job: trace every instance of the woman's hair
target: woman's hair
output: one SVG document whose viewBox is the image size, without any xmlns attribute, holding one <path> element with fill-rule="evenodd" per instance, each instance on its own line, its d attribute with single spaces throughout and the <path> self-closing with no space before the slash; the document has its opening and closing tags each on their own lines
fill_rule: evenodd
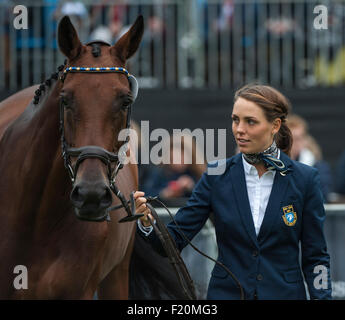
<svg viewBox="0 0 345 320">
<path fill-rule="evenodd" d="M 292 135 L 290 130 L 287 125 L 286 120 L 288 114 L 291 108 L 290 102 L 288 100 L 284 95 L 277 90 L 269 86 L 263 85 L 254 84 L 250 84 L 241 88 L 235 92 L 234 101 L 235 103 L 239 97 L 252 102 L 259 106 L 264 112 L 267 121 L 272 122 L 277 118 L 281 118 L 281 126 L 279 131 L 275 136 L 275 140 L 278 147 L 284 152 L 289 155 L 290 153 L 292 142 Z"/>
</svg>

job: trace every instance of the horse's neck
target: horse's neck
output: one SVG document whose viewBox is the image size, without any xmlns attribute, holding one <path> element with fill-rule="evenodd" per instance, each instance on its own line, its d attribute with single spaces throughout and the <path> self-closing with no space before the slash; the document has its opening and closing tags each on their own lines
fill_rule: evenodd
<svg viewBox="0 0 345 320">
<path fill-rule="evenodd" d="M 42 200 L 46 193 L 53 175 L 65 178 L 63 164 L 60 153 L 59 118 L 58 98 L 59 90 L 59 85 L 57 82 L 42 98 L 38 105 L 29 105 L 24 112 L 6 131 L 0 143 L 0 148 L 3 152 L 3 156 L 0 155 L 0 171 L 2 175 L 2 180 L 0 183 L 0 203 L 7 203 L 7 207 L 10 208 L 14 215 L 20 215 L 23 219 L 26 212 L 28 218 L 33 215 L 38 213 L 40 208 L 44 204 Z M 14 198 L 8 200 L 9 195 Z"/>
<path fill-rule="evenodd" d="M 55 156 L 59 145 L 59 111 L 58 104 L 59 84 L 57 81 L 50 90 L 42 97 L 38 105 L 31 104 L 17 120 L 14 124 L 12 131 L 13 135 L 17 142 L 16 155 L 19 155 L 19 158 L 24 159 L 30 163 L 30 176 L 36 171 L 41 173 L 48 170 L 43 170 L 43 168 L 47 169 L 51 166 L 52 160 Z"/>
<path fill-rule="evenodd" d="M 39 88 L 35 84 L 34 86 L 26 88 L 9 97 L 0 103 L 0 141 L 3 134 L 6 130 L 24 111 L 31 102 L 35 91 Z"/>
</svg>

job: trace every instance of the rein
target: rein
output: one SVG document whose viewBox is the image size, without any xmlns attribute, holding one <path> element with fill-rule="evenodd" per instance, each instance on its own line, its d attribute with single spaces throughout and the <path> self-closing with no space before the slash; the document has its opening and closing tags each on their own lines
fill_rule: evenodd
<svg viewBox="0 0 345 320">
<path fill-rule="evenodd" d="M 153 216 L 157 222 L 158 228 L 152 219 L 148 215 L 148 218 L 154 230 L 167 254 L 168 258 L 174 269 L 176 274 L 177 274 L 178 280 L 183 290 L 186 297 L 190 300 L 196 300 L 195 289 L 193 281 L 177 248 L 176 247 L 175 243 L 164 224 L 159 218 L 153 206 L 149 203 L 147 203 L 147 207 L 150 209 Z M 154 198 L 148 197 L 147 200 L 157 200 Z"/>
<path fill-rule="evenodd" d="M 147 204 L 157 222 L 159 229 L 157 227 L 150 217 L 147 216 L 154 230 L 158 236 L 174 268 L 176 273 L 178 274 L 180 283 L 189 299 L 195 299 L 194 288 L 193 282 L 183 261 L 179 254 L 178 250 L 167 229 L 158 217 L 158 215 L 153 207 L 150 203 Z M 214 259 L 201 251 L 196 247 L 192 243 L 186 236 L 181 229 L 179 225 L 170 211 L 165 204 L 156 197 L 146 197 L 148 203 L 151 202 L 156 201 L 165 208 L 169 215 L 172 220 L 176 226 L 180 234 L 189 245 L 197 252 L 206 258 L 212 261 L 224 269 L 231 277 L 235 282 L 240 291 L 240 299 L 243 300 L 245 299 L 244 290 L 241 284 L 235 275 L 233 274 L 229 268 L 222 263 Z M 181 278 L 180 273 L 181 272 L 184 279 Z M 179 267 L 181 269 L 179 273 L 178 269 Z M 181 263 L 180 258 L 182 261 Z"/>
</svg>

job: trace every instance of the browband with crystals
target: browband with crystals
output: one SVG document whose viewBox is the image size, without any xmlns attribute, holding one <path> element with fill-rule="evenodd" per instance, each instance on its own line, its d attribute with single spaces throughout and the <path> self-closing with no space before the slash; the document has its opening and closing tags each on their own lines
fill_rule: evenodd
<svg viewBox="0 0 345 320">
<path fill-rule="evenodd" d="M 70 72 L 97 72 L 113 72 L 121 73 L 125 74 L 128 78 L 130 76 L 129 72 L 124 68 L 120 67 L 67 67 L 64 71 L 63 76 Z"/>
<path fill-rule="evenodd" d="M 66 77 L 67 73 L 121 73 L 126 75 L 128 80 L 130 84 L 130 88 L 133 96 L 133 103 L 136 98 L 138 93 L 138 83 L 135 77 L 128 72 L 129 71 L 122 67 L 67 67 L 63 72 L 63 73 L 60 78 L 60 79 L 63 83 Z"/>
</svg>

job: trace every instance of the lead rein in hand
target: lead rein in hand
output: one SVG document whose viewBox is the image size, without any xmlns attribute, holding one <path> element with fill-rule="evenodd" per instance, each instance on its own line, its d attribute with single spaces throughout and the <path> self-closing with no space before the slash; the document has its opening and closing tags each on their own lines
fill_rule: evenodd
<svg viewBox="0 0 345 320">
<path fill-rule="evenodd" d="M 245 299 L 244 295 L 244 291 L 239 281 L 229 268 L 222 263 L 214 259 L 201 251 L 196 247 L 190 241 L 183 232 L 170 211 L 165 204 L 156 197 L 152 197 L 148 196 L 150 197 L 146 197 L 147 201 L 146 205 L 150 209 L 153 216 L 156 221 L 157 221 L 158 227 L 156 225 L 149 216 L 147 216 L 153 228 L 160 240 L 170 260 L 173 265 L 178 276 L 180 282 L 186 294 L 190 299 L 196 299 L 195 295 L 195 291 L 193 282 L 176 246 L 174 241 L 171 236 L 166 227 L 159 218 L 157 213 L 154 208 L 149 202 L 156 201 L 165 208 L 177 228 L 179 233 L 190 246 L 201 255 L 217 264 L 225 270 L 231 277 L 236 283 L 240 291 L 240 299 L 243 300 Z M 194 296 L 191 298 L 191 294 L 188 294 L 185 287 L 182 283 L 181 276 L 175 267 L 178 266 L 182 269 L 182 273 L 186 283 L 190 285 L 188 287 Z"/>
<path fill-rule="evenodd" d="M 196 300 L 195 288 L 193 282 L 185 265 L 183 259 L 182 259 L 173 239 L 171 237 L 166 227 L 159 218 L 154 208 L 151 204 L 147 203 L 147 207 L 150 209 L 153 216 L 157 223 L 157 226 L 152 219 L 148 216 L 149 221 L 152 226 L 162 245 L 174 269 L 180 284 L 183 290 L 186 297 L 190 300 Z"/>
</svg>

